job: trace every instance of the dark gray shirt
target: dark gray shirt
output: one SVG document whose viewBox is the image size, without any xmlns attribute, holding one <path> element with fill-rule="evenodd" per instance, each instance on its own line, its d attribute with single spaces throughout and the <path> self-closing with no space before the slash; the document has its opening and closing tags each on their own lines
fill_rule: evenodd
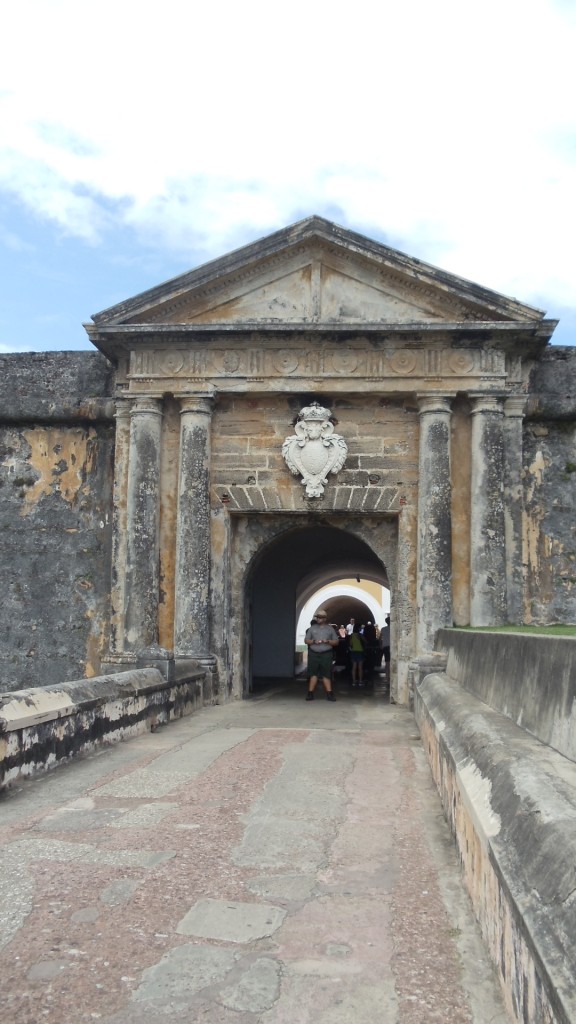
<svg viewBox="0 0 576 1024">
<path fill-rule="evenodd" d="M 325 652 L 332 649 L 332 645 L 326 641 L 338 641 L 338 637 L 333 627 L 328 624 L 318 624 L 308 627 L 304 639 L 313 639 L 315 642 L 309 645 L 309 649 L 315 652 L 320 653 Z"/>
</svg>

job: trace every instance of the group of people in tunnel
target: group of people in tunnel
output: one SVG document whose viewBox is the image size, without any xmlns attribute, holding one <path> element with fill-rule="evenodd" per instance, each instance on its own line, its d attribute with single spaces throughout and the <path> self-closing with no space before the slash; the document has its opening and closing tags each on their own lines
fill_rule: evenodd
<svg viewBox="0 0 576 1024">
<path fill-rule="evenodd" d="M 370 685 L 374 671 L 379 668 L 384 660 L 387 678 L 389 674 L 390 652 L 390 615 L 386 616 L 385 625 L 380 629 L 370 621 L 365 624 L 356 623 L 352 617 L 347 626 L 328 623 L 327 611 L 319 609 L 306 631 L 305 642 L 308 648 L 308 687 L 306 699 L 313 700 L 318 679 L 322 681 L 328 701 L 335 701 L 332 684 L 335 673 L 343 671 L 347 674 L 353 688 Z"/>
</svg>

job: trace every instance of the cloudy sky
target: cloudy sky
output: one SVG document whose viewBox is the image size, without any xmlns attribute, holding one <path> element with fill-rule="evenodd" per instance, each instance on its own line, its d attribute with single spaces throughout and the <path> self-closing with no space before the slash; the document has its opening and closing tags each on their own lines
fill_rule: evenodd
<svg viewBox="0 0 576 1024">
<path fill-rule="evenodd" d="M 471 5 L 460 0 L 359 0 L 345 5 L 333 0 L 294 0 L 282 6 L 259 0 L 220 0 L 208 5 L 180 0 L 103 0 L 89 5 L 70 0 L 19 0 L 4 14 L 0 53 L 0 351 L 90 348 L 82 324 L 93 313 L 308 215 L 318 214 L 456 274 L 540 308 L 561 321 L 553 340 L 576 345 L 576 106 L 575 100 L 576 0 L 485 0 Z"/>
</svg>

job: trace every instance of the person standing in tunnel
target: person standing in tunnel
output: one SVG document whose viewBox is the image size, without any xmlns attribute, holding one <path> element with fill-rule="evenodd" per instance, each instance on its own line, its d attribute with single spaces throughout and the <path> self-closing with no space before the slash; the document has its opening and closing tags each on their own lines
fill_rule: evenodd
<svg viewBox="0 0 576 1024">
<path fill-rule="evenodd" d="M 376 634 L 376 630 L 373 623 L 370 621 L 365 624 L 362 636 L 363 637 L 365 652 L 365 661 L 364 665 L 365 675 L 369 677 L 373 671 L 377 662 L 380 652 Z"/>
<path fill-rule="evenodd" d="M 332 663 L 333 657 L 332 650 L 339 645 L 339 639 L 335 630 L 327 621 L 327 612 L 323 609 L 319 609 L 315 616 L 316 624 L 308 627 L 305 636 L 305 643 L 308 647 L 308 689 L 306 701 L 314 700 L 314 690 L 320 677 L 326 692 L 326 700 L 335 701 L 336 699 L 332 690 Z"/>
<path fill-rule="evenodd" d="M 386 675 L 389 680 L 390 658 L 390 615 L 388 614 L 385 618 L 385 623 L 380 632 L 379 643 L 384 658 Z"/>
<path fill-rule="evenodd" d="M 352 666 L 352 687 L 360 687 L 364 686 L 363 679 L 365 652 L 365 645 L 360 625 L 355 625 L 353 632 L 350 638 L 350 654 Z"/>
</svg>

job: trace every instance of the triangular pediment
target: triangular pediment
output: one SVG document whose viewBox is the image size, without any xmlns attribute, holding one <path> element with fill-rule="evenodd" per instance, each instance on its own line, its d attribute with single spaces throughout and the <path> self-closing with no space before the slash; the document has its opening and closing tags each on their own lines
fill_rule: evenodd
<svg viewBox="0 0 576 1024">
<path fill-rule="evenodd" d="M 370 267 L 354 264 L 343 270 L 334 266 L 329 253 L 316 252 L 312 254 L 299 252 L 300 259 L 286 260 L 286 267 L 262 267 L 253 275 L 245 275 L 242 282 L 232 281 L 206 296 L 198 293 L 182 297 L 176 302 L 137 314 L 130 322 L 187 324 L 250 323 L 351 323 L 374 322 L 401 323 L 455 318 L 455 310 L 433 296 L 419 294 L 411 295 L 400 280 L 374 273 Z"/>
<path fill-rule="evenodd" d="M 536 323 L 544 317 L 542 312 L 423 263 L 315 216 L 168 282 L 93 317 L 96 327 L 117 327 L 138 325 L 179 326 L 297 324 L 436 324 L 478 321 L 486 322 L 505 321 Z"/>
</svg>

